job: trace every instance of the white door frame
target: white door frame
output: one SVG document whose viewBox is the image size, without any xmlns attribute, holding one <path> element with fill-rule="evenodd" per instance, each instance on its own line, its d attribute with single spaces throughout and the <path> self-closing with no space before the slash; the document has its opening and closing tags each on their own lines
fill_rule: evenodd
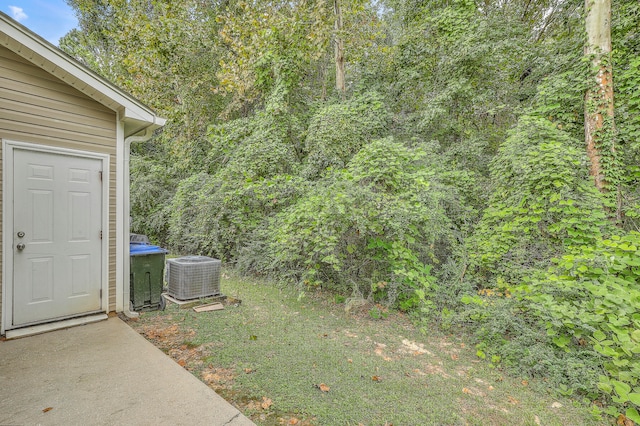
<svg viewBox="0 0 640 426">
<path fill-rule="evenodd" d="M 13 219 L 14 209 L 13 202 L 14 198 L 13 187 L 14 166 L 12 161 L 14 149 L 26 150 L 45 153 L 56 154 L 101 160 L 103 168 L 102 191 L 102 225 L 103 235 L 101 248 L 102 252 L 101 264 L 102 268 L 101 285 L 102 293 L 100 312 L 108 312 L 109 302 L 109 178 L 109 155 L 105 154 L 8 140 L 4 139 L 2 143 L 2 240 L 2 317 L 0 321 L 0 334 L 5 334 L 5 331 L 15 328 L 12 321 L 13 313 L 13 263 L 14 259 L 13 242 L 14 223 Z"/>
</svg>

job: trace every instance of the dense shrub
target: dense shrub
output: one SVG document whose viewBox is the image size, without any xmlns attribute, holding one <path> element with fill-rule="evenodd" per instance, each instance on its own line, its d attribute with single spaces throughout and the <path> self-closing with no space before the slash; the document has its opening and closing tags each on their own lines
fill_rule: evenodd
<svg viewBox="0 0 640 426">
<path fill-rule="evenodd" d="M 279 110 L 274 103 L 270 103 L 265 110 L 250 119 L 240 119 L 209 127 L 209 148 L 207 171 L 194 174 L 180 182 L 172 201 L 169 231 L 169 243 L 175 251 L 183 253 L 190 252 L 216 256 L 226 261 L 236 261 L 239 248 L 247 244 L 253 230 L 275 212 L 295 201 L 297 194 L 304 190 L 305 184 L 293 174 L 299 167 L 298 153 L 296 149 L 297 121 L 284 110 Z"/>
<path fill-rule="evenodd" d="M 470 243 L 471 261 L 487 279 L 500 277 L 514 284 L 534 271 L 550 266 L 550 259 L 563 253 L 568 247 L 594 244 L 610 226 L 605 218 L 604 201 L 589 178 L 586 165 L 586 156 L 579 143 L 546 119 L 523 117 L 501 147 L 491 166 L 491 176 L 494 186 L 489 207 L 484 211 L 482 219 Z"/>
<path fill-rule="evenodd" d="M 169 173 L 166 166 L 149 158 L 132 155 L 130 162 L 131 185 L 130 192 L 131 226 L 131 232 L 147 235 L 154 241 L 164 244 L 167 240 L 169 229 L 169 218 L 171 214 L 171 203 L 177 179 Z"/>
<path fill-rule="evenodd" d="M 431 268 L 440 261 L 435 254 L 438 247 L 446 246 L 445 252 L 450 252 L 450 223 L 443 212 L 442 201 L 446 195 L 445 190 L 424 162 L 427 153 L 418 148 L 410 149 L 388 138 L 372 142 L 359 151 L 347 165 L 346 170 L 334 171 L 311 187 L 309 192 L 292 205 L 276 215 L 262 235 L 266 241 L 258 255 L 262 257 L 262 262 L 253 263 L 256 267 L 310 286 L 321 286 L 342 292 L 397 304 L 404 309 L 416 307 L 425 301 L 436 285 Z"/>
<path fill-rule="evenodd" d="M 313 179 L 318 177 L 328 168 L 343 168 L 360 149 L 368 142 L 383 136 L 388 132 L 390 117 L 382 97 L 375 93 L 365 93 L 347 101 L 328 105 L 318 110 L 311 119 L 305 141 L 305 149 L 307 157 L 304 175 L 308 178 Z"/>
</svg>

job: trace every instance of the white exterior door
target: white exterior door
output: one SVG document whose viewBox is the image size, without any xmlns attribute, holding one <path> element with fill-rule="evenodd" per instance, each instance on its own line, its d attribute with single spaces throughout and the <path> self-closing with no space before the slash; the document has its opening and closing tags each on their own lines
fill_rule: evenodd
<svg viewBox="0 0 640 426">
<path fill-rule="evenodd" d="M 102 307 L 102 260 L 103 186 L 101 181 L 102 163 L 101 159 L 13 148 L 13 221 L 12 327 L 18 327 L 100 311 Z"/>
</svg>

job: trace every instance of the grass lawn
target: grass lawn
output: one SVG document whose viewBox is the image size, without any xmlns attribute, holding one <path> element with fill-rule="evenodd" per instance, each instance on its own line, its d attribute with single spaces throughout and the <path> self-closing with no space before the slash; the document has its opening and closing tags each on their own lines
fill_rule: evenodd
<svg viewBox="0 0 640 426">
<path fill-rule="evenodd" d="M 226 295 L 243 301 L 238 306 L 228 305 L 224 310 L 198 313 L 169 304 L 164 312 L 145 312 L 130 325 L 260 425 L 575 425 L 608 424 L 593 419 L 586 408 L 578 406 L 570 400 L 551 395 L 544 391 L 544 383 L 509 376 L 476 358 L 475 349 L 458 337 L 444 334 L 435 329 L 424 334 L 415 329 L 403 314 L 391 312 L 386 319 L 374 319 L 368 313 L 368 307 L 346 312 L 343 304 L 336 304 L 331 297 L 321 294 L 302 294 L 291 288 L 282 288 L 236 277 L 227 272 L 223 275 L 222 290 Z"/>
</svg>

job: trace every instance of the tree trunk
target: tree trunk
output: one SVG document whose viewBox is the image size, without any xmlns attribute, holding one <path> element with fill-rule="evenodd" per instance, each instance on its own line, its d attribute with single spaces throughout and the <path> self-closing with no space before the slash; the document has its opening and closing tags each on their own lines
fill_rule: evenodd
<svg viewBox="0 0 640 426">
<path fill-rule="evenodd" d="M 602 163 L 603 149 L 609 149 L 612 153 L 616 152 L 612 136 L 608 131 L 613 131 L 614 125 L 613 92 L 611 59 L 611 40 L 610 25 L 611 5 L 610 0 L 585 0 L 587 41 L 584 54 L 592 58 L 593 69 L 596 74 L 591 86 L 587 90 L 585 97 L 585 138 L 587 150 L 591 165 L 590 174 L 594 177 L 596 187 L 604 193 L 607 189 L 607 177 Z M 610 141 L 603 140 L 608 137 Z"/>
<path fill-rule="evenodd" d="M 611 43 L 611 0 L 585 0 L 587 42 L 585 48 L 585 54 L 592 59 L 594 78 L 585 95 L 585 139 L 587 152 L 590 163 L 590 175 L 594 177 L 594 182 L 597 189 L 605 194 L 614 191 L 617 207 L 615 213 L 616 218 L 620 220 L 620 198 L 618 184 L 610 177 L 615 175 L 616 159 L 614 110 L 614 98 L 612 74 Z"/>
<path fill-rule="evenodd" d="M 340 0 L 334 0 L 335 24 L 335 52 L 336 74 L 336 88 L 343 96 L 346 91 L 344 61 L 344 43 L 341 34 L 343 26 L 342 19 L 342 15 L 340 5 Z"/>
</svg>

